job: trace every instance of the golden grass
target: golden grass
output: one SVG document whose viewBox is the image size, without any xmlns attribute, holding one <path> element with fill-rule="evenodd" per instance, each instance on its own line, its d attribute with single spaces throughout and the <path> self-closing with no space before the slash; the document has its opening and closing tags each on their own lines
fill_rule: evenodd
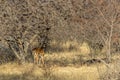
<svg viewBox="0 0 120 80">
<path fill-rule="evenodd" d="M 99 75 L 97 69 L 98 68 L 94 65 L 95 66 L 82 66 L 77 68 L 75 67 L 58 67 L 60 66 L 56 67 L 58 66 L 54 67 L 51 67 L 50 76 L 51 74 L 51 80 L 55 80 L 53 79 L 58 80 L 99 80 Z M 4 79 L 2 80 L 7 79 L 4 77 L 7 77 L 7 75 L 11 75 L 11 77 L 6 80 L 10 80 L 10 79 L 12 80 L 16 77 L 10 78 L 15 75 L 20 76 L 25 76 L 20 78 L 22 79 L 18 79 L 21 80 L 28 80 L 24 77 L 31 77 L 32 74 L 32 79 L 30 79 L 30 80 L 34 79 L 33 80 L 37 77 L 38 80 L 41 80 L 41 78 L 44 79 L 42 78 L 47 79 L 43 77 L 45 77 L 44 71 L 45 70 L 37 66 L 34 66 L 33 68 L 33 64 L 29 63 L 27 63 L 23 65 L 19 65 L 15 63 L 10 63 L 2 65 L 1 64 L 0 69 L 0 77 L 1 77 Z M 101 65 L 98 65 L 104 70 L 101 72 L 104 72 L 105 66 Z M 1 75 L 5 75 L 3 76 L 1 76 Z M 26 72 L 26 76 L 25 74 Z"/>
<path fill-rule="evenodd" d="M 54 51 L 55 50 L 56 52 L 56 49 L 61 48 L 59 52 L 67 52 L 71 51 L 74 52 L 75 51 L 81 53 L 81 55 L 86 55 L 90 54 L 90 52 L 89 45 L 85 42 L 82 43 L 82 44 L 78 42 L 75 40 L 71 41 L 67 41 L 63 43 L 61 42 L 62 43 L 55 41 L 53 41 L 49 44 L 53 47 L 55 48 L 51 49 Z M 56 47 L 54 47 L 54 46 L 55 46 Z"/>
<path fill-rule="evenodd" d="M 99 76 L 96 66 L 86 67 L 88 66 L 83 66 L 78 68 L 72 67 L 60 67 L 56 68 L 55 73 L 54 71 L 54 75 L 55 75 L 60 78 L 61 78 L 61 80 L 64 80 L 62 79 L 66 80 L 99 80 Z M 101 67 L 103 67 L 102 65 Z"/>
<path fill-rule="evenodd" d="M 23 65 L 19 65 L 16 63 L 6 63 L 8 64 L 4 64 L 0 66 L 0 72 L 3 74 L 13 74 L 20 75 L 24 73 L 24 72 L 28 72 L 35 68 L 37 68 L 33 71 L 31 72 L 33 73 L 37 74 L 35 73 L 41 74 L 38 72 L 42 72 L 42 71 L 39 67 L 35 66 L 34 67 L 33 69 L 33 64 L 31 63 L 27 63 Z M 36 72 L 36 70 L 37 70 L 37 71 Z M 34 71 L 35 71 L 35 72 L 34 73 Z"/>
<path fill-rule="evenodd" d="M 78 63 L 83 61 L 81 60 L 88 60 L 90 59 L 90 55 L 89 57 L 90 51 L 88 45 L 85 43 L 84 43 L 80 46 L 79 44 L 72 42 L 67 42 L 65 45 L 61 44 L 61 46 L 68 48 L 69 48 L 70 44 L 74 44 L 73 45 L 78 47 L 77 51 L 73 51 L 67 52 L 69 51 L 59 52 L 55 53 L 55 52 L 51 54 L 45 54 L 45 57 L 46 67 L 41 67 L 37 65 L 33 65 L 33 63 L 26 63 L 22 65 L 20 65 L 14 62 L 9 63 L 0 65 L 0 80 L 100 80 L 102 74 L 103 76 L 106 72 L 107 68 L 104 64 L 100 63 L 96 63 L 88 66 L 86 65 L 81 65 Z M 111 58 L 115 59 L 113 60 L 120 59 L 120 56 L 118 55 L 116 55 Z M 113 63 L 109 65 L 112 67 L 110 68 L 114 69 L 114 63 Z M 56 44 L 56 42 L 53 42 L 53 44 Z M 77 63 L 78 66 L 77 67 L 75 63 Z M 64 66 L 62 66 L 66 64 L 68 65 Z M 62 65 L 57 65 L 57 64 L 61 64 Z M 97 57 L 101 58 L 100 56 Z"/>
<path fill-rule="evenodd" d="M 41 67 L 38 65 L 33 65 L 33 63 L 26 63 L 22 65 L 20 65 L 14 62 L 12 63 L 13 62 L 5 64 L 0 65 L 0 80 L 100 80 L 101 75 L 104 75 L 106 72 L 107 68 L 104 64 L 100 63 L 96 63 L 88 66 L 86 65 L 82 65 L 82 66 L 78 64 L 80 66 L 77 66 L 73 64 L 72 63 L 72 67 L 71 65 L 63 66 L 56 65 L 56 63 L 51 64 L 50 66 L 46 64 L 46 67 Z M 65 62 L 66 59 L 68 63 L 72 62 L 73 58 L 74 59 L 80 60 L 78 59 L 77 58 L 80 53 L 74 52 L 64 52 L 66 53 L 62 53 L 56 54 L 57 53 L 50 54 L 46 54 L 45 57 L 46 60 L 50 60 L 52 62 L 57 60 L 63 62 Z M 110 66 L 113 70 L 115 68 L 114 66 L 115 64 L 114 63 L 110 64 Z M 114 59 L 119 58 L 119 56 L 113 56 Z"/>
</svg>

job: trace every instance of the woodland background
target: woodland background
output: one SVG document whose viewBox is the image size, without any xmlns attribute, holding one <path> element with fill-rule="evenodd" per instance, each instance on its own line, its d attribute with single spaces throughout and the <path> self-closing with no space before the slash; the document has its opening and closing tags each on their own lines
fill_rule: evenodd
<svg viewBox="0 0 120 80">
<path fill-rule="evenodd" d="M 91 75 L 82 74 L 80 69 L 83 68 L 88 69 L 88 67 L 91 67 L 90 72 L 94 67 L 98 69 L 92 72 L 98 73 L 99 77 L 98 80 L 120 80 L 120 68 L 117 67 L 120 66 L 120 0 L 0 0 L 0 57 L 1 69 L 9 69 L 4 66 L 10 66 L 10 68 L 6 74 L 0 74 L 1 78 L 0 79 L 4 80 L 16 79 L 21 80 L 69 80 L 65 76 L 67 75 L 61 75 L 58 72 L 58 75 L 55 75 L 56 67 L 54 66 L 65 67 L 69 72 L 69 67 L 73 67 L 79 71 L 77 72 L 70 72 L 79 76 L 73 76 L 69 78 L 72 80 L 75 78 L 77 80 L 97 80 L 90 76 Z M 31 66 L 33 62 L 32 49 L 36 47 L 44 48 L 45 52 L 45 59 L 46 67 L 42 68 L 35 66 Z M 12 66 L 16 66 L 20 65 L 23 69 L 22 73 L 14 76 L 15 71 L 11 76 L 9 70 L 15 69 L 17 68 Z M 34 72 L 33 69 L 43 69 L 43 74 L 41 79 L 40 74 L 37 75 L 38 77 L 32 74 L 29 74 L 29 72 Z M 105 68 L 105 72 L 101 74 L 101 70 Z M 26 71 L 26 67 L 30 67 L 29 71 Z M 105 67 L 99 68 L 98 64 Z M 21 68 L 16 71 L 20 72 Z M 5 71 L 7 70 L 3 70 L 3 72 Z M 62 70 L 62 68 L 59 69 Z M 82 75 L 77 75 L 80 74 Z"/>
</svg>

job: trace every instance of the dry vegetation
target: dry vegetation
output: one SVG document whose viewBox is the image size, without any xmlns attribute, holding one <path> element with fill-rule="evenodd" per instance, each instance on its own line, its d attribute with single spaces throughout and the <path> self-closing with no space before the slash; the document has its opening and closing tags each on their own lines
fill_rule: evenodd
<svg viewBox="0 0 120 80">
<path fill-rule="evenodd" d="M 28 64 L 20 65 L 13 63 L 9 63 L 7 64 L 1 65 L 0 68 L 1 69 L 0 72 L 1 70 L 0 76 L 0 80 L 75 80 L 73 79 L 78 80 L 99 80 L 99 74 L 97 70 L 97 67 L 96 66 L 92 66 L 86 67 L 88 66 L 83 66 L 78 68 L 72 67 L 52 67 L 46 72 L 42 69 L 37 66 L 34 66 L 34 68 L 33 68 L 33 64 Z M 100 65 L 98 66 L 102 66 L 101 67 L 103 71 L 101 71 L 101 74 L 103 74 L 105 67 L 105 66 Z"/>
<path fill-rule="evenodd" d="M 120 0 L 0 0 L 0 80 L 120 80 L 120 22 Z M 44 49 L 45 53 L 45 66 L 33 64 L 33 60 L 32 49 L 37 47 Z"/>
<path fill-rule="evenodd" d="M 63 57 L 63 55 L 57 55 L 53 57 L 55 58 L 52 58 L 50 57 L 54 55 L 52 55 L 48 54 L 46 58 L 49 58 L 50 61 L 54 63 L 48 65 L 46 62 L 46 67 L 42 67 L 38 65 L 34 65 L 33 63 L 26 63 L 22 65 L 20 65 L 14 62 L 11 62 L 6 64 L 2 64 L 0 67 L 0 80 L 104 80 L 108 79 L 109 80 L 109 78 L 114 80 L 118 80 L 120 79 L 119 74 L 118 76 L 120 70 L 119 66 L 120 62 L 118 65 L 119 60 L 118 62 L 116 61 L 110 64 L 109 63 L 109 67 L 107 66 L 105 65 L 107 64 L 101 63 L 93 63 L 95 64 L 88 63 L 91 65 L 85 65 L 87 64 L 82 65 L 76 64 L 78 65 L 71 64 L 73 65 L 65 65 L 71 63 L 66 60 L 70 60 L 72 59 L 68 56 L 72 56 L 71 57 L 74 55 L 64 55 L 64 60 L 65 58 L 67 63 L 63 64 L 64 62 L 66 62 L 59 57 Z M 56 63 L 61 64 L 61 62 L 63 62 L 62 65 L 56 65 L 58 64 Z M 58 59 L 57 62 L 58 61 L 57 63 L 53 62 L 57 60 L 56 59 Z"/>
<path fill-rule="evenodd" d="M 86 52 L 73 51 L 69 52 L 68 51 L 64 52 L 54 53 L 51 54 L 47 53 L 45 55 L 45 65 L 44 67 L 40 65 L 35 65 L 32 63 L 18 64 L 18 62 L 10 62 L 6 64 L 2 64 L 0 67 L 0 80 L 110 80 L 108 79 L 115 80 L 119 80 L 120 78 L 119 76 L 120 68 L 119 69 L 120 61 L 119 63 L 120 58 L 119 54 L 113 56 L 112 59 L 113 62 L 108 65 L 105 64 L 107 63 L 96 61 L 92 61 L 91 55 L 90 57 L 88 52 L 86 55 L 87 46 L 83 45 L 85 46 L 81 46 L 81 49 Z M 103 55 L 99 56 L 95 57 L 97 58 L 97 57 L 102 59 L 103 57 Z M 67 44 L 66 46 L 68 46 Z M 86 54 L 83 54 L 84 53 Z"/>
</svg>

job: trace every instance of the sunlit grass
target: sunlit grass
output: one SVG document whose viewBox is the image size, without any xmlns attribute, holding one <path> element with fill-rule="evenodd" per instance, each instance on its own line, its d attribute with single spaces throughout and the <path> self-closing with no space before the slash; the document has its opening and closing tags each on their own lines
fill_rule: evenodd
<svg viewBox="0 0 120 80">
<path fill-rule="evenodd" d="M 52 54 L 46 53 L 45 54 L 45 66 L 36 65 L 32 63 L 28 63 L 22 64 L 21 65 L 16 62 L 12 62 L 0 65 L 0 80 L 100 80 L 101 76 L 101 75 L 105 75 L 108 68 L 104 63 L 93 63 L 95 64 L 89 63 L 92 65 L 86 65 L 86 63 L 82 64 L 81 63 L 91 59 L 90 54 L 89 46 L 85 43 L 84 42 L 81 46 L 78 44 L 73 42 L 69 42 L 65 44 L 61 44 L 62 47 L 66 47 L 66 49 L 70 47 L 71 45 L 69 44 L 72 44 L 77 47 L 77 50 L 69 51 L 67 50 L 63 52 L 64 51 L 58 52 L 52 52 Z M 118 55 L 113 55 L 112 58 L 113 59 L 115 60 L 120 59 L 120 56 Z M 115 63 L 114 62 L 108 65 L 114 70 L 114 68 L 117 68 L 113 66 L 117 64 Z M 101 57 L 100 55 L 95 58 L 104 58 L 104 56 Z M 56 44 L 56 42 L 53 43 Z"/>
<path fill-rule="evenodd" d="M 51 67 L 51 72 L 50 70 L 51 77 L 52 79 L 50 80 L 54 79 L 57 80 L 99 80 L 98 77 L 99 79 L 99 75 L 97 69 L 97 68 L 94 64 L 94 66 L 82 66 L 77 68 L 75 67 L 68 67 L 70 66 L 65 67 L 55 66 Z M 18 80 L 26 80 L 25 76 L 26 77 L 31 77 L 32 74 L 32 79 L 30 80 L 35 79 L 36 76 L 39 80 L 40 79 L 45 77 L 44 71 L 45 70 L 37 66 L 33 66 L 33 64 L 29 63 L 27 63 L 23 65 L 19 65 L 15 63 L 9 63 L 7 64 L 1 65 L 0 68 L 0 76 L 3 75 L 5 76 L 2 76 L 3 79 L 9 75 L 9 76 L 8 80 L 12 79 L 10 80 L 12 80 L 16 77 L 11 78 L 13 76 L 21 76 L 21 79 Z M 101 65 L 100 65 L 104 72 L 105 66 Z M 11 77 L 10 76 L 11 74 Z"/>
</svg>

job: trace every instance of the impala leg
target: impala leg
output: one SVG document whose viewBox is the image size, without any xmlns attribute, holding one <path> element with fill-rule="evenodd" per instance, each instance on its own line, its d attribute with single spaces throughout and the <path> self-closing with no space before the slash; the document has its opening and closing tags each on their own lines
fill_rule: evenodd
<svg viewBox="0 0 120 80">
<path fill-rule="evenodd" d="M 39 65 L 41 62 L 41 58 L 39 54 Z"/>
<path fill-rule="evenodd" d="M 32 53 L 33 55 L 33 62 L 35 65 L 36 61 L 36 52 L 33 51 Z"/>
<path fill-rule="evenodd" d="M 34 64 L 37 64 L 37 57 L 35 57 L 34 60 Z"/>
<path fill-rule="evenodd" d="M 41 61 L 44 66 L 44 58 L 45 57 L 41 56 Z"/>
<path fill-rule="evenodd" d="M 38 59 L 39 59 L 37 54 L 35 52 L 34 59 L 34 64 L 38 64 Z"/>
<path fill-rule="evenodd" d="M 39 64 L 39 56 L 37 56 L 37 64 Z"/>
</svg>

